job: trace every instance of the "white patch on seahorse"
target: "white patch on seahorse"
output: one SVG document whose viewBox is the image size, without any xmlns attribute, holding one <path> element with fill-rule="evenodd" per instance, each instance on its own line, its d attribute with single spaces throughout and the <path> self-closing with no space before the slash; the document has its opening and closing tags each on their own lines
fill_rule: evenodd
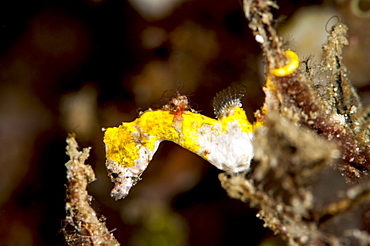
<svg viewBox="0 0 370 246">
<path fill-rule="evenodd" d="M 225 133 L 220 129 L 214 128 L 210 125 L 205 124 L 200 128 L 198 130 L 199 134 L 198 143 L 201 147 L 201 148 L 198 154 L 203 155 L 207 155 L 207 160 L 212 164 L 221 170 L 231 173 L 235 173 L 249 170 L 251 160 L 253 157 L 253 144 L 252 146 L 253 133 L 248 133 L 242 132 L 238 122 L 230 122 Z"/>
</svg>

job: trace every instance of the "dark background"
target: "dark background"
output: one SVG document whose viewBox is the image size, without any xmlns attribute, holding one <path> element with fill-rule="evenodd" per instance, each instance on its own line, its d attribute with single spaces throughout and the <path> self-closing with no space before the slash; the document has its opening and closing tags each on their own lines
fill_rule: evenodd
<svg viewBox="0 0 370 246">
<path fill-rule="evenodd" d="M 256 217 L 257 210 L 251 209 L 249 205 L 229 198 L 220 186 L 217 176 L 219 171 L 197 156 L 171 143 L 163 143 L 143 177 L 127 199 L 116 202 L 108 195 L 112 186 L 105 172 L 102 127 L 116 126 L 122 122 L 134 120 L 139 111 L 151 107 L 156 109 L 178 91 L 189 96 L 193 109 L 213 118 L 212 99 L 216 93 L 230 85 L 243 84 L 247 86 L 247 94 L 243 99 L 243 104 L 251 120 L 255 110 L 261 107 L 264 97 L 262 90 L 263 81 L 260 49 L 248 27 L 239 1 L 222 0 L 218 1 L 203 0 L 179 1 L 166 11 L 154 12 L 155 7 L 145 4 L 145 13 L 136 10 L 130 2 L 116 0 L 46 1 L 3 1 L 0 5 L 0 245 L 65 245 L 63 236 L 65 187 L 66 180 L 64 163 L 68 161 L 65 151 L 67 132 L 75 132 L 81 147 L 93 146 L 88 162 L 96 172 L 98 180 L 89 186 L 94 199 L 93 205 L 98 213 L 106 217 L 108 229 L 116 229 L 114 233 L 122 245 L 256 245 L 271 242 L 275 245 L 283 245 Z M 318 9 L 329 9 L 327 21 L 334 11 L 345 24 L 350 26 L 350 47 L 345 54 L 352 79 L 365 103 L 369 104 L 370 41 L 368 7 L 360 1 L 353 1 L 345 4 L 333 1 L 310 1 L 310 5 L 318 5 Z M 307 1 L 284 1 L 277 1 L 281 9 L 273 11 L 276 17 L 283 15 L 287 17 L 278 24 L 283 27 L 298 9 L 307 6 Z M 295 35 L 291 41 L 299 54 L 299 44 L 310 47 L 305 39 Z M 326 21 L 318 24 L 320 31 L 325 30 Z M 316 37 L 317 33 L 307 33 L 302 25 L 301 30 L 309 36 Z"/>
</svg>

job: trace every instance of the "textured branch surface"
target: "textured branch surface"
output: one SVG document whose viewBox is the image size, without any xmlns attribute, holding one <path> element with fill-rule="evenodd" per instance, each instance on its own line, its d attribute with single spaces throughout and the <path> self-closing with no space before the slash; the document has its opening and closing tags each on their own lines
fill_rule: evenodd
<svg viewBox="0 0 370 246">
<path fill-rule="evenodd" d="M 253 32 L 256 39 L 261 45 L 265 57 L 271 58 L 267 60 L 268 64 L 268 68 L 271 69 L 284 66 L 286 62 L 283 47 L 282 39 L 277 33 L 273 26 L 274 25 L 274 21 L 272 13 L 270 12 L 271 8 L 279 9 L 278 5 L 273 1 L 264 1 L 244 0 L 244 10 L 246 18 L 249 20 L 249 26 Z"/>
<path fill-rule="evenodd" d="M 265 225 L 284 238 L 291 245 L 370 245 L 369 228 L 370 186 L 365 182 L 349 185 L 344 182 L 363 181 L 368 180 L 367 175 L 370 165 L 370 137 L 369 118 L 347 76 L 347 71 L 342 61 L 342 47 L 348 44 L 346 36 L 347 28 L 342 22 L 334 25 L 326 42 L 323 46 L 324 60 L 316 66 L 308 59 L 302 63 L 306 66 L 296 66 L 297 58 L 288 56 L 292 51 L 285 51 L 286 55 L 282 52 L 282 40 L 277 34 L 272 25 L 273 20 L 270 11 L 271 7 L 278 8 L 272 1 L 252 1 L 244 0 L 245 13 L 250 22 L 250 27 L 262 47 L 268 66 L 266 76 L 266 85 L 264 89 L 266 96 L 263 110 L 256 114 L 258 120 L 264 122 L 264 126 L 254 131 L 255 139 L 253 143 L 255 154 L 250 173 L 237 175 L 219 174 L 221 183 L 231 197 L 247 202 L 260 209 L 258 216 L 265 221 Z M 341 177 L 335 168 L 341 172 Z"/>
<path fill-rule="evenodd" d="M 85 148 L 81 151 L 78 150 L 78 144 L 73 136 L 69 136 L 67 139 L 67 155 L 70 156 L 70 160 L 65 164 L 67 168 L 67 176 L 68 182 L 66 186 L 67 190 L 66 214 L 65 226 L 63 229 L 66 241 L 70 245 L 89 245 L 93 246 L 98 245 L 105 245 L 107 246 L 120 245 L 111 232 L 107 229 L 103 218 L 98 218 L 95 211 L 90 205 L 92 198 L 88 193 L 86 188 L 89 183 L 95 181 L 95 175 L 90 165 L 84 163 L 89 156 L 90 148 Z"/>
<path fill-rule="evenodd" d="M 266 86 L 264 89 L 266 96 L 264 108 L 267 112 L 278 111 L 281 115 L 302 126 L 310 128 L 317 134 L 325 137 L 330 141 L 337 142 L 341 151 L 342 162 L 337 162 L 338 168 L 345 174 L 348 181 L 356 181 L 366 176 L 370 165 L 370 136 L 369 121 L 366 110 L 364 110 L 356 93 L 347 75 L 347 70 L 342 61 L 342 47 L 348 45 L 347 34 L 347 28 L 343 23 L 338 23 L 333 26 L 327 41 L 323 46 L 324 58 L 322 62 L 317 65 L 310 65 L 310 60 L 304 61 L 306 67 L 301 67 L 292 73 L 288 73 L 284 76 L 278 76 L 275 72 L 277 68 L 289 68 L 289 64 L 279 65 L 279 60 L 286 61 L 289 57 L 283 54 L 283 60 L 281 56 L 282 39 L 272 30 L 272 15 L 268 14 L 269 6 L 275 6 L 269 1 L 245 1 L 245 11 L 250 20 L 250 26 L 256 35 L 262 35 L 265 41 L 261 43 L 268 65 Z M 295 64 L 297 62 L 290 59 L 289 63 Z"/>
</svg>

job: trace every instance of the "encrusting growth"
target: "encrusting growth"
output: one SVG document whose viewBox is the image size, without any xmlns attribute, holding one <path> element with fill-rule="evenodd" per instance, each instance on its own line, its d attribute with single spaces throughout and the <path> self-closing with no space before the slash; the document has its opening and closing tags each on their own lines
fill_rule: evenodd
<svg viewBox="0 0 370 246">
<path fill-rule="evenodd" d="M 288 64 L 280 68 L 275 68 L 270 70 L 269 72 L 270 74 L 278 77 L 282 77 L 287 76 L 293 73 L 298 67 L 300 63 L 299 57 L 298 56 L 295 52 L 290 50 L 286 50 L 285 52 L 287 60 L 288 60 Z"/>
<path fill-rule="evenodd" d="M 231 108 L 238 107 L 242 108 L 241 99 L 244 95 L 244 88 L 240 87 L 228 87 L 220 92 L 216 94 L 216 95 L 213 100 L 213 105 L 215 117 L 219 119 L 224 117 L 228 114 L 226 113 L 232 112 Z"/>
</svg>

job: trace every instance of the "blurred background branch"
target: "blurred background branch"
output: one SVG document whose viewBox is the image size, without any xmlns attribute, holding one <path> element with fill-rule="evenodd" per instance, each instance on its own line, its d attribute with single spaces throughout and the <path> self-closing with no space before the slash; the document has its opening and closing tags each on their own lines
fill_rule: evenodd
<svg viewBox="0 0 370 246">
<path fill-rule="evenodd" d="M 111 232 L 107 229 L 104 221 L 104 217 L 99 218 L 95 211 L 91 206 L 92 197 L 88 194 L 87 187 L 88 184 L 96 180 L 94 172 L 90 165 L 85 163 L 85 162 L 89 156 L 90 148 L 85 148 L 81 151 L 78 150 L 78 144 L 75 139 L 75 136 L 70 135 L 67 139 L 67 154 L 71 159 L 66 163 L 67 171 L 67 179 L 68 181 L 66 186 L 67 190 L 66 203 L 66 217 L 65 224 L 63 228 L 63 232 L 68 245 L 99 245 L 116 246 L 120 245 Z"/>
</svg>

